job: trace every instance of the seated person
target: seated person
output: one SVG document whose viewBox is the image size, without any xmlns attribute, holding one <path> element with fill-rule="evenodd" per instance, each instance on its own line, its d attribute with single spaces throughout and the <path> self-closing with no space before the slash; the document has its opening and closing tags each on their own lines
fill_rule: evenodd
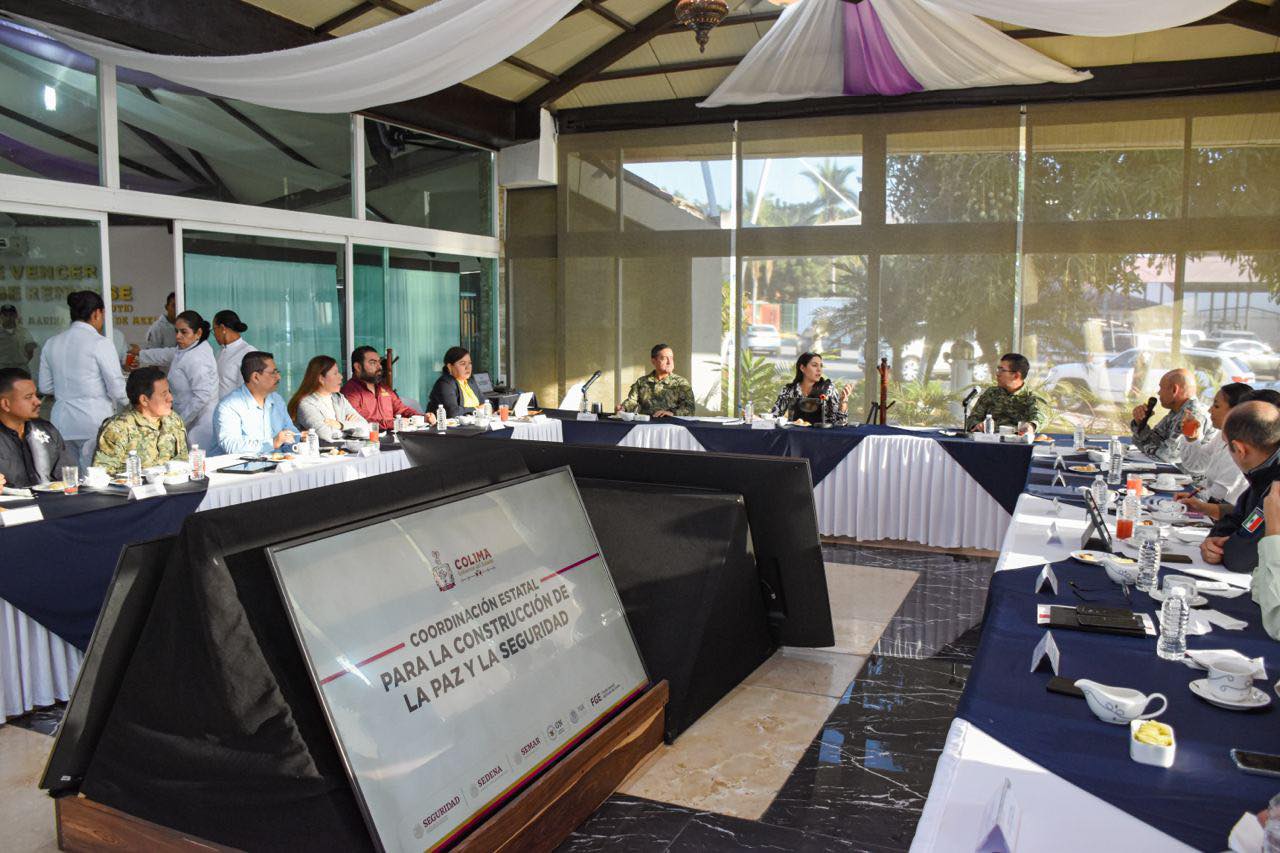
<svg viewBox="0 0 1280 853">
<path fill-rule="evenodd" d="M 1265 536 L 1260 540 L 1258 548 L 1258 565 L 1254 572 L 1251 587 L 1252 598 L 1260 607 L 1264 629 L 1274 639 L 1280 640 L 1280 488 L 1271 488 L 1263 502 Z"/>
<path fill-rule="evenodd" d="M 280 380 L 280 372 L 276 367 L 273 354 L 261 351 L 253 351 L 245 355 L 241 363 L 241 373 L 245 384 L 230 393 L 219 402 L 214 413 L 215 454 L 258 454 L 269 453 L 293 442 L 299 431 L 289 416 L 285 402 L 275 390 Z"/>
<path fill-rule="evenodd" d="M 62 479 L 62 467 L 78 465 L 78 457 L 68 449 L 59 431 L 49 422 L 38 418 L 41 402 L 31 376 L 25 369 L 13 367 L 0 369 L 0 487 L 25 488 Z"/>
<path fill-rule="evenodd" d="M 1215 520 L 1219 518 L 1223 509 L 1233 506 L 1248 485 L 1230 455 L 1222 429 L 1226 416 L 1233 407 L 1243 401 L 1252 390 L 1248 384 L 1230 383 L 1219 389 L 1209 410 L 1211 425 L 1203 425 L 1192 417 L 1184 418 L 1182 434 L 1179 438 L 1179 448 L 1184 465 L 1202 471 L 1202 481 L 1198 492 L 1178 494 L 1177 499 L 1191 511 L 1201 513 Z"/>
<path fill-rule="evenodd" d="M 183 419 L 174 411 L 173 398 L 165 372 L 158 367 L 148 366 L 137 369 L 128 376 L 126 386 L 129 408 L 105 422 L 99 433 L 93 464 L 115 474 L 124 472 L 129 451 L 136 451 L 143 467 L 163 465 L 172 460 L 186 460 L 188 454 L 187 433 Z"/>
<path fill-rule="evenodd" d="M 1039 398 L 1024 385 L 1029 372 L 1029 361 L 1022 355 L 1014 352 L 1002 355 L 996 370 L 996 386 L 987 389 L 978 398 L 970 412 L 965 426 L 970 432 L 981 431 L 987 415 L 991 415 L 996 427 L 1009 426 L 1020 429 L 1022 424 L 1030 424 L 1033 432 L 1043 423 Z"/>
<path fill-rule="evenodd" d="M 344 380 L 339 365 L 333 357 L 322 355 L 311 359 L 298 389 L 288 403 L 288 413 L 303 430 L 315 431 L 323 441 L 340 441 L 346 429 L 357 430 L 362 438 L 368 436 L 371 428 L 369 423 L 357 413 L 345 396 L 339 392 Z"/>
<path fill-rule="evenodd" d="M 1183 465 L 1179 441 L 1183 420 L 1191 416 L 1200 423 L 1210 420 L 1202 405 L 1196 400 L 1197 388 L 1195 379 L 1191 372 L 1183 367 L 1165 373 L 1159 382 L 1158 398 L 1160 405 L 1169 411 L 1153 428 L 1146 423 L 1150 415 L 1145 404 L 1138 405 L 1132 412 L 1131 430 L 1135 445 L 1150 458 L 1177 465 L 1185 473 L 1195 474 L 1204 473 L 1191 465 Z"/>
<path fill-rule="evenodd" d="M 1258 542 L 1267 533 L 1262 506 L 1264 497 L 1276 479 L 1280 479 L 1280 409 L 1261 401 L 1248 401 L 1234 407 L 1224 421 L 1224 430 L 1232 459 L 1245 474 L 1249 486 L 1231 511 L 1224 512 L 1201 546 L 1201 555 L 1209 564 L 1220 564 L 1232 572 L 1251 572 L 1258 563 Z"/>
<path fill-rule="evenodd" d="M 813 424 L 825 422 L 834 425 L 846 424 L 848 402 L 851 386 L 847 384 L 837 391 L 833 382 L 822 375 L 824 361 L 818 353 L 806 352 L 797 357 L 795 379 L 785 386 L 779 394 L 770 414 L 783 417 L 790 421 L 800 420 Z"/>
<path fill-rule="evenodd" d="M 355 411 L 369 423 L 378 425 L 383 430 L 393 430 L 395 415 L 411 416 L 423 414 L 405 404 L 393 390 L 383 385 L 384 372 L 381 358 L 376 350 L 369 346 L 361 346 L 352 351 L 352 378 L 341 388 L 341 392 L 347 399 Z M 434 417 L 427 412 L 427 423 L 434 423 Z"/>
<path fill-rule="evenodd" d="M 1280 392 L 1272 389 L 1258 389 L 1250 392 L 1245 400 L 1256 400 L 1265 402 L 1280 408 Z"/>
<path fill-rule="evenodd" d="M 435 383 L 430 394 L 428 407 L 429 411 L 435 412 L 440 405 L 444 407 L 447 417 L 455 418 L 462 414 L 472 413 L 483 404 L 479 389 L 472 375 L 472 360 L 467 349 L 459 346 L 448 348 L 444 356 L 442 374 Z"/>
<path fill-rule="evenodd" d="M 651 359 L 654 369 L 634 382 L 619 410 L 648 415 L 657 418 L 676 416 L 693 416 L 695 409 L 694 395 L 690 382 L 674 373 L 674 357 L 672 348 L 663 342 L 651 348 Z"/>
</svg>

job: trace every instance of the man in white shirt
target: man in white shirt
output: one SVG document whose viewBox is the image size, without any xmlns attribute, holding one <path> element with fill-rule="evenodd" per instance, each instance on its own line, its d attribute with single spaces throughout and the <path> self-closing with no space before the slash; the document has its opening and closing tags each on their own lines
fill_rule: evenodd
<svg viewBox="0 0 1280 853">
<path fill-rule="evenodd" d="M 242 322 L 235 311 L 227 309 L 215 313 L 212 324 L 213 336 L 221 348 L 218 353 L 216 359 L 219 381 L 218 398 L 222 399 L 244 384 L 241 372 L 241 364 L 246 354 L 252 352 L 256 349 L 242 338 L 242 333 L 249 328 Z"/>
<path fill-rule="evenodd" d="M 54 394 L 55 400 L 50 419 L 63 437 L 69 449 L 80 457 L 81 467 L 90 465 L 100 425 L 128 403 L 124 377 L 114 346 L 103 335 L 105 308 L 101 295 L 93 291 L 76 291 L 67 297 L 72 322 L 70 327 L 46 341 L 41 352 L 38 387 L 41 394 Z"/>
<path fill-rule="evenodd" d="M 176 311 L 176 301 L 174 293 L 169 293 L 164 306 L 164 314 L 158 318 L 148 329 L 144 349 L 171 348 L 176 346 L 176 329 L 175 325 Z"/>
</svg>

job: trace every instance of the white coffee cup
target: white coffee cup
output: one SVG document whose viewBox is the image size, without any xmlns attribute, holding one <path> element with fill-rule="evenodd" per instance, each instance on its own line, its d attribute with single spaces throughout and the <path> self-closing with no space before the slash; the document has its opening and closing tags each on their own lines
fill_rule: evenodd
<svg viewBox="0 0 1280 853">
<path fill-rule="evenodd" d="M 144 477 L 147 483 L 154 483 L 161 482 L 167 470 L 162 466 L 147 467 L 144 471 Z"/>
<path fill-rule="evenodd" d="M 1178 484 L 1174 474 L 1168 473 L 1160 473 L 1156 479 L 1156 487 L 1163 489 L 1170 489 L 1175 488 Z"/>
<path fill-rule="evenodd" d="M 426 424 L 426 419 L 424 415 L 414 415 L 410 417 L 410 424 L 415 427 L 420 427 Z"/>
<path fill-rule="evenodd" d="M 1015 427 L 1008 425 L 1003 425 L 997 428 L 1000 435 L 1013 435 L 1015 432 Z"/>
<path fill-rule="evenodd" d="M 109 481 L 109 476 L 107 471 L 104 467 L 91 466 L 86 469 L 85 484 L 96 487 L 105 486 Z"/>
<path fill-rule="evenodd" d="M 1251 693 L 1254 671 L 1253 661 L 1243 661 L 1227 659 L 1213 661 L 1208 665 L 1207 688 L 1215 697 L 1231 702 L 1242 702 L 1248 699 Z"/>
</svg>

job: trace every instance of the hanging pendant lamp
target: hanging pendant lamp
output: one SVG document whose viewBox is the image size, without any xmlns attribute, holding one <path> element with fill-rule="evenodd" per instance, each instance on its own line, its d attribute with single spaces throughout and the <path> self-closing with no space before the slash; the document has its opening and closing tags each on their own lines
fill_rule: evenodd
<svg viewBox="0 0 1280 853">
<path fill-rule="evenodd" d="M 722 22 L 728 14 L 728 7 L 725 0 L 678 0 L 675 10 L 675 19 L 679 24 L 693 30 L 701 52 L 705 53 L 711 30 Z"/>
</svg>

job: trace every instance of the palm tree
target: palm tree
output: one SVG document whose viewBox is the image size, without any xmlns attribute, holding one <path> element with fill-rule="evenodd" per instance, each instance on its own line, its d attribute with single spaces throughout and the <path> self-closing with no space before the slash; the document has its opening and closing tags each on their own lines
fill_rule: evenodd
<svg viewBox="0 0 1280 853">
<path fill-rule="evenodd" d="M 815 166 L 807 161 L 801 161 L 806 169 L 804 176 L 813 185 L 815 193 L 811 224 L 829 224 L 860 213 L 858 202 L 858 190 L 850 188 L 847 184 L 850 178 L 856 170 L 853 165 L 842 166 L 832 159 L 827 159 Z"/>
</svg>

